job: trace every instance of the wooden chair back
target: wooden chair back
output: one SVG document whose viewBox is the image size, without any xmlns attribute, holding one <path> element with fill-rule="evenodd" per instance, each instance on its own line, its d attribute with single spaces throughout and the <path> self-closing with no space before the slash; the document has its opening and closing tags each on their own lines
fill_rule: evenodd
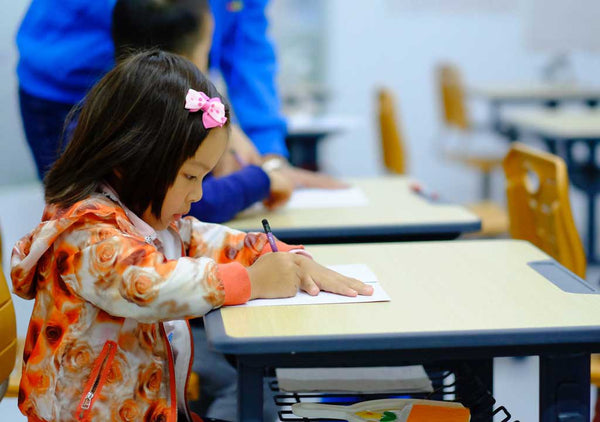
<svg viewBox="0 0 600 422">
<path fill-rule="evenodd" d="M 2 259 L 2 240 L 0 235 L 0 386 L 0 401 L 4 395 L 10 375 L 15 363 L 17 344 L 16 319 L 15 312 L 10 291 L 1 265 Z"/>
<path fill-rule="evenodd" d="M 530 241 L 583 279 L 586 271 L 586 259 L 584 250 L 572 216 L 568 190 L 569 186 L 567 168 L 563 160 L 558 156 L 531 148 L 519 143 L 513 143 L 503 162 L 507 185 L 506 189 L 510 228 L 510 233 L 513 238 Z"/>
<path fill-rule="evenodd" d="M 464 130 L 470 129 L 470 123 L 467 114 L 464 89 L 459 70 L 455 66 L 445 63 L 438 66 L 437 71 L 438 88 L 439 88 L 443 116 L 445 125 L 449 127 Z"/>
<path fill-rule="evenodd" d="M 406 156 L 403 137 L 399 123 L 396 119 L 396 111 L 393 94 L 387 89 L 383 88 L 378 91 L 378 114 L 382 154 L 385 167 L 391 172 L 397 174 L 407 174 Z"/>
</svg>

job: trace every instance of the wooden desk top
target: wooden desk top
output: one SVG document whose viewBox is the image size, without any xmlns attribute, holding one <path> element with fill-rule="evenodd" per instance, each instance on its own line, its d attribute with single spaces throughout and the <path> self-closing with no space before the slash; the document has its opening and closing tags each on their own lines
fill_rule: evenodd
<svg viewBox="0 0 600 422">
<path fill-rule="evenodd" d="M 574 84 L 556 84 L 531 82 L 531 83 L 522 82 L 520 83 L 504 83 L 481 85 L 476 85 L 468 88 L 468 94 L 477 97 L 482 97 L 492 101 L 508 101 L 523 102 L 527 101 L 580 100 L 600 99 L 600 87 L 594 86 L 581 86 Z"/>
<path fill-rule="evenodd" d="M 267 217 L 275 235 L 283 240 L 291 238 L 303 241 L 308 238 L 315 238 L 328 240 L 345 235 L 369 236 L 375 234 L 418 234 L 459 233 L 480 230 L 480 219 L 462 206 L 448 204 L 441 201 L 432 201 L 410 190 L 410 179 L 398 175 L 366 179 L 348 179 L 351 184 L 360 188 L 369 200 L 369 204 L 365 206 L 340 208 L 284 209 L 268 212 L 262 210 L 246 212 L 226 224 L 233 228 L 248 231 L 262 231 L 261 219 Z"/>
<path fill-rule="evenodd" d="M 595 139 L 600 139 L 600 111 L 594 110 L 577 111 L 556 109 L 557 110 L 515 111 L 508 113 L 502 118 L 503 122 L 516 126 L 522 130 L 535 132 L 538 134 L 555 138 L 568 139 L 580 138 Z"/>
<path fill-rule="evenodd" d="M 532 261 L 549 260 L 548 256 L 527 242 L 512 240 L 484 240 L 480 241 L 424 242 L 313 246 L 309 248 L 317 261 L 324 264 L 367 263 L 391 298 L 390 302 L 351 304 L 226 308 L 205 316 L 210 341 L 218 350 L 234 353 L 262 353 L 286 350 L 307 351 L 403 348 L 561 343 L 567 340 L 577 342 L 600 341 L 600 294 L 567 293 L 527 264 Z M 546 263 L 568 281 L 577 284 L 581 283 L 552 261 Z"/>
</svg>

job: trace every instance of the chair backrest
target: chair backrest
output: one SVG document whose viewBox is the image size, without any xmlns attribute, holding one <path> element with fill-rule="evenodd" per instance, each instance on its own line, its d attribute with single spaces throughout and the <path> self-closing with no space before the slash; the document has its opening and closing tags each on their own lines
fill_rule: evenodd
<svg viewBox="0 0 600 422">
<path fill-rule="evenodd" d="M 464 90 L 459 70 L 455 66 L 443 63 L 437 66 L 437 79 L 445 125 L 454 128 L 465 130 L 470 129 L 470 123 L 467 114 Z"/>
<path fill-rule="evenodd" d="M 403 138 L 399 124 L 396 119 L 394 100 L 392 93 L 388 90 L 384 88 L 379 90 L 378 95 L 378 113 L 380 134 L 383 159 L 385 166 L 390 172 L 397 174 L 406 174 L 407 169 L 406 160 Z"/>
<path fill-rule="evenodd" d="M 507 181 L 507 198 L 511 237 L 530 241 L 580 277 L 585 278 L 586 264 L 585 253 L 572 216 L 569 197 L 567 168 L 563 160 L 558 156 L 531 148 L 519 143 L 514 143 L 503 161 L 503 166 Z"/>
<path fill-rule="evenodd" d="M 2 260 L 1 247 L 2 249 L 2 241 L 0 235 L 0 385 L 6 382 L 9 378 L 11 372 L 14 367 L 17 347 L 16 318 L 10 291 L 7 284 L 1 264 Z M 0 396 L 1 401 L 3 393 Z"/>
</svg>

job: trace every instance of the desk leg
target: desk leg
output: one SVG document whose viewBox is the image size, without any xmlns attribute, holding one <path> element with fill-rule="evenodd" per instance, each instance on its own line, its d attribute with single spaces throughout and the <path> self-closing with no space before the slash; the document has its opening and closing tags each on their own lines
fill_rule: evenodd
<svg viewBox="0 0 600 422">
<path fill-rule="evenodd" d="M 558 152 L 557 143 L 556 139 L 544 137 L 542 138 L 546 146 L 546 148 L 553 154 L 558 155 Z"/>
<path fill-rule="evenodd" d="M 586 251 L 588 263 L 594 263 L 598 262 L 596 256 L 596 205 L 595 201 L 599 190 L 597 179 L 598 169 L 598 165 L 596 162 L 596 151 L 598 147 L 598 140 L 587 140 L 582 143 L 587 147 L 587 161 L 578 161 L 574 156 L 574 147 L 582 141 L 574 140 L 565 141 L 565 159 L 569 173 L 571 183 L 582 191 L 587 196 L 587 226 Z"/>
<path fill-rule="evenodd" d="M 263 422 L 263 374 L 264 368 L 247 365 L 238 359 L 238 420 L 246 422 Z"/>
<path fill-rule="evenodd" d="M 589 185 L 586 187 L 585 192 L 588 198 L 588 212 L 587 223 L 588 227 L 587 250 L 588 263 L 592 263 L 596 262 L 596 230 L 595 221 L 596 213 L 595 209 L 596 207 L 595 203 L 596 199 L 597 189 L 593 187 L 593 181 L 589 180 Z M 588 147 L 588 160 L 587 164 L 588 174 L 594 174 L 591 169 L 597 169 L 596 158 L 596 151 L 598 144 L 597 142 L 589 141 L 585 143 Z M 571 154 L 572 153 L 571 148 L 569 148 Z M 570 157 L 570 161 L 574 158 Z M 591 179 L 593 176 L 587 178 Z"/>
<path fill-rule="evenodd" d="M 501 106 L 500 102 L 496 101 L 492 101 L 490 104 L 490 113 L 491 117 L 492 127 L 497 133 L 501 134 L 505 133 L 501 118 L 500 110 Z"/>
<path fill-rule="evenodd" d="M 596 196 L 592 193 L 586 192 L 588 197 L 588 210 L 587 223 L 588 227 L 587 232 L 587 255 L 589 263 L 593 263 L 597 262 L 596 257 L 595 242 L 596 238 L 595 215 L 595 204 Z"/>
<path fill-rule="evenodd" d="M 471 360 L 459 365 L 456 371 L 456 395 L 459 401 L 465 406 L 470 408 L 473 415 L 477 415 L 477 422 L 492 422 L 493 418 L 492 412 L 494 407 L 493 396 L 493 359 L 482 359 L 480 360 Z"/>
<path fill-rule="evenodd" d="M 580 353 L 582 354 L 558 355 L 540 356 L 540 374 L 539 409 L 541 422 L 555 422 L 559 421 L 570 422 L 590 422 L 590 354 Z"/>
</svg>

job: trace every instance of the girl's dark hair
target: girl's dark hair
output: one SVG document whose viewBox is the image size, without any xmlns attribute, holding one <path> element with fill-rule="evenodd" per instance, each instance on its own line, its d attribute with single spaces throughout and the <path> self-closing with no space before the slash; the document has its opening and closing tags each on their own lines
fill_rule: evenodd
<svg viewBox="0 0 600 422">
<path fill-rule="evenodd" d="M 117 0 L 113 10 L 112 32 L 115 49 L 115 57 L 119 60 L 127 56 L 133 51 L 144 49 L 156 48 L 184 55 L 189 55 L 201 37 L 201 25 L 205 25 L 205 18 L 210 12 L 207 0 Z"/>
<path fill-rule="evenodd" d="M 202 123 L 202 111 L 192 113 L 184 108 L 186 94 L 189 88 L 204 92 L 210 97 L 219 97 L 225 105 L 226 116 L 229 117 L 229 107 L 212 83 L 190 62 L 181 56 L 157 50 L 136 53 L 122 61 L 95 85 L 83 101 L 76 128 L 66 149 L 44 178 L 46 202 L 65 206 L 69 206 L 97 191 L 99 184 L 106 181 L 116 190 L 122 202 L 139 216 L 150 206 L 153 214 L 159 218 L 166 190 L 173 184 L 180 168 L 187 159 L 192 157 L 209 132 Z"/>
</svg>

